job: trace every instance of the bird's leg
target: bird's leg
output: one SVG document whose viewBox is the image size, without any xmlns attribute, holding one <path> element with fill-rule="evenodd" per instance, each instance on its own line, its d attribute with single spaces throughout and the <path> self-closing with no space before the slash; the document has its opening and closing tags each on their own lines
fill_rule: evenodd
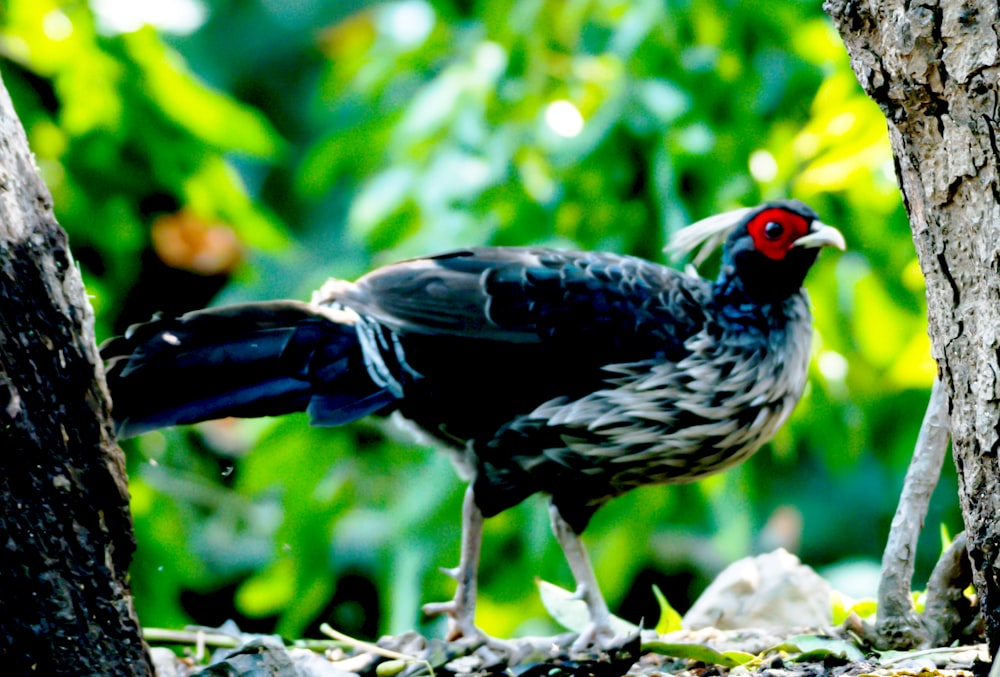
<svg viewBox="0 0 1000 677">
<path fill-rule="evenodd" d="M 448 616 L 446 639 L 450 641 L 461 638 L 478 639 L 486 637 L 474 624 L 477 589 L 477 573 L 479 562 L 484 518 L 474 499 L 473 489 L 470 485 L 465 494 L 462 513 L 462 530 L 460 560 L 458 568 L 442 570 L 457 581 L 456 593 L 451 601 L 425 604 L 422 611 L 429 615 L 439 615 L 444 614 Z"/>
<path fill-rule="evenodd" d="M 590 622 L 573 644 L 571 648 L 577 652 L 593 646 L 600 646 L 603 640 L 611 640 L 615 635 L 610 623 L 611 617 L 608 607 L 600 591 L 593 569 L 581 538 L 563 518 L 555 505 L 550 505 L 550 517 L 553 532 L 563 551 L 575 580 L 576 584 L 575 596 L 585 602 L 590 616 Z"/>
</svg>

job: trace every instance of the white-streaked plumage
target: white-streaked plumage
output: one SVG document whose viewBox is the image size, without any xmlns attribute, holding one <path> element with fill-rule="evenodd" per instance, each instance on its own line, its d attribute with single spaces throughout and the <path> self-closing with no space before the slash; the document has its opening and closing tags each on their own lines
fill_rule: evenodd
<svg viewBox="0 0 1000 677">
<path fill-rule="evenodd" d="M 678 232 L 668 248 L 676 255 L 693 253 L 697 265 L 723 242 L 720 275 L 713 281 L 628 256 L 532 248 L 489 247 L 456 251 L 381 267 L 356 281 L 330 280 L 308 303 L 277 301 L 197 311 L 140 325 L 102 348 L 119 429 L 127 434 L 225 416 L 264 416 L 305 410 L 316 425 L 339 425 L 372 414 L 401 416 L 454 453 L 472 484 L 463 507 L 463 541 L 455 599 L 427 610 L 449 615 L 449 636 L 480 636 L 474 625 L 475 579 L 483 521 L 540 492 L 551 496 L 553 530 L 565 553 L 593 622 L 577 641 L 578 649 L 599 642 L 610 632 L 609 615 L 579 537 L 596 509 L 614 497 L 642 484 L 688 482 L 736 464 L 757 450 L 784 423 L 804 389 L 809 354 L 810 316 L 802 283 L 821 246 L 843 247 L 843 237 L 801 202 L 779 201 L 710 217 Z"/>
</svg>

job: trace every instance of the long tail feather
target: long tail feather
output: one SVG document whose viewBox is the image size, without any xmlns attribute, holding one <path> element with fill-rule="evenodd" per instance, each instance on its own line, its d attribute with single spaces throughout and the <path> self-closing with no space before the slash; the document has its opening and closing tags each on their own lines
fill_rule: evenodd
<svg viewBox="0 0 1000 677">
<path fill-rule="evenodd" d="M 315 306 L 291 300 L 231 306 L 193 312 L 177 318 L 159 318 L 131 327 L 125 336 L 107 341 L 100 350 L 107 363 L 106 375 L 113 402 L 113 413 L 121 436 L 129 436 L 172 425 L 232 416 L 243 417 L 267 416 L 308 410 L 315 424 L 338 425 L 390 406 L 395 398 L 370 380 L 353 325 Z"/>
</svg>

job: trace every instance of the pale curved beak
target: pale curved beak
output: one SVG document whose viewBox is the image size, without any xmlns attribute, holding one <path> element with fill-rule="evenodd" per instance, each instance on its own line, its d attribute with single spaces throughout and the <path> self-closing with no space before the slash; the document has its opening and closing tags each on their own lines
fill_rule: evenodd
<svg viewBox="0 0 1000 677">
<path fill-rule="evenodd" d="M 846 249 L 846 240 L 840 231 L 834 227 L 823 223 L 815 219 L 811 224 L 809 233 L 793 242 L 794 247 L 816 248 L 826 246 L 831 246 L 843 251 Z"/>
</svg>

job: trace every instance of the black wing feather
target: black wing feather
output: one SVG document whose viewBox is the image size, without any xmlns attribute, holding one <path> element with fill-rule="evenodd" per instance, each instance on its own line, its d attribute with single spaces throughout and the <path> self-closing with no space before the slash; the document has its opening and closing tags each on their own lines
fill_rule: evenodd
<svg viewBox="0 0 1000 677">
<path fill-rule="evenodd" d="M 392 336 L 380 349 L 384 362 L 402 386 L 401 412 L 429 432 L 462 447 L 467 440 L 486 441 L 502 427 L 556 398 L 575 399 L 609 386 L 616 375 L 604 368 L 613 364 L 682 359 L 688 353 L 684 342 L 702 327 L 711 287 L 707 281 L 632 257 L 533 248 L 479 248 L 399 263 L 379 269 L 351 284 L 329 286 L 324 302 L 347 307 Z M 398 360 L 405 355 L 405 370 Z"/>
<path fill-rule="evenodd" d="M 452 335 L 474 340 L 592 347 L 592 352 L 603 351 L 602 359 L 622 362 L 658 357 L 678 359 L 684 355 L 683 342 L 702 322 L 709 286 L 706 281 L 634 257 L 536 248 L 474 248 L 389 265 L 366 275 L 331 299 L 379 322 L 402 337 L 408 334 Z"/>
</svg>

